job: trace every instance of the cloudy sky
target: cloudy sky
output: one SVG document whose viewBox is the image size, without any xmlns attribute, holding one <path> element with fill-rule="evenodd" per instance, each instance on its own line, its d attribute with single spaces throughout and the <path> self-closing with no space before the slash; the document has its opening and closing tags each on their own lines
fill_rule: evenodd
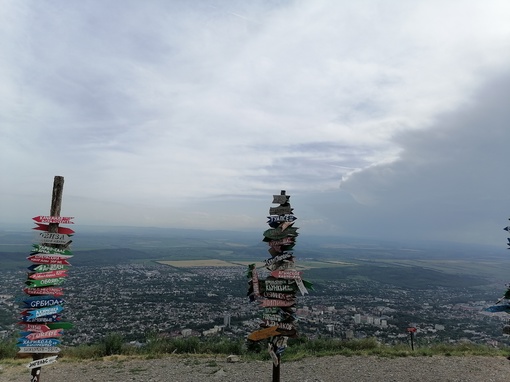
<svg viewBox="0 0 510 382">
<path fill-rule="evenodd" d="M 189 0 L 30 1 L 0 0 L 0 223 L 31 223 L 31 216 L 48 214 L 54 175 L 66 178 L 62 214 L 75 217 L 76 224 L 263 230 L 273 195 L 287 189 L 303 235 L 308 232 L 350 236 L 445 240 L 506 246 L 503 228 L 510 214 L 510 179 L 508 162 L 510 137 L 510 3 L 506 0 L 384 0 L 300 0 Z"/>
</svg>

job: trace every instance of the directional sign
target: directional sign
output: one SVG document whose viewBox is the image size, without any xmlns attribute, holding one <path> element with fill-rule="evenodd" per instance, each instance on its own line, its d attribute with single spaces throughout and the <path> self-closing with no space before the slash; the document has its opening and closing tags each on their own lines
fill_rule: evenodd
<svg viewBox="0 0 510 382">
<path fill-rule="evenodd" d="M 39 264 L 51 264 L 72 265 L 68 262 L 69 256 L 52 255 L 48 254 L 36 254 L 38 255 L 34 255 L 27 257 L 28 260 L 34 263 Z"/>
<path fill-rule="evenodd" d="M 69 266 L 68 266 L 61 264 L 34 264 L 30 266 L 29 265 L 28 270 L 32 272 L 46 272 L 58 270 L 64 270 L 69 269 Z"/>
<path fill-rule="evenodd" d="M 57 233 L 71 235 L 75 233 L 75 231 L 69 228 L 65 227 L 57 227 Z M 35 223 L 38 225 L 32 229 L 37 230 L 49 232 L 49 225 L 45 224 Z"/>
<path fill-rule="evenodd" d="M 273 195 L 273 202 L 271 203 L 285 204 L 289 202 L 290 196 L 288 195 Z"/>
<path fill-rule="evenodd" d="M 37 234 L 37 237 L 40 243 L 51 244 L 66 244 L 70 242 L 71 241 L 71 237 L 69 235 L 56 233 L 45 232 L 41 232 Z"/>
<path fill-rule="evenodd" d="M 276 240 L 281 239 L 289 235 L 286 234 L 288 233 L 283 232 L 280 228 L 276 228 L 272 229 L 269 229 L 263 232 L 264 237 L 272 240 Z"/>
<path fill-rule="evenodd" d="M 59 345 L 61 341 L 56 339 L 45 339 L 33 341 L 31 341 L 27 339 L 21 338 L 16 345 L 16 346 L 21 347 L 50 347 Z"/>
<path fill-rule="evenodd" d="M 286 260 L 290 260 L 293 259 L 293 253 L 291 252 L 285 252 L 280 255 L 278 255 L 270 259 L 265 260 L 265 265 L 268 266 L 272 265 L 279 262 Z"/>
<path fill-rule="evenodd" d="M 262 291 L 267 292 L 283 292 L 281 293 L 290 292 L 294 292 L 298 290 L 298 288 L 294 281 L 291 282 L 293 283 L 281 283 L 281 281 L 291 281 L 289 280 L 262 280 L 261 279 L 260 284 Z"/>
<path fill-rule="evenodd" d="M 33 341 L 43 339 L 48 339 L 62 336 L 63 330 L 64 329 L 55 329 L 53 330 L 49 330 L 45 332 L 41 332 L 31 333 L 24 337 L 31 341 Z"/>
<path fill-rule="evenodd" d="M 496 305 L 489 307 L 483 310 L 490 312 L 505 312 L 510 313 L 510 304 L 503 304 L 501 305 Z"/>
<path fill-rule="evenodd" d="M 18 353 L 58 353 L 62 350 L 60 349 L 62 348 L 50 346 L 52 347 L 20 347 L 18 351 Z"/>
<path fill-rule="evenodd" d="M 284 214 L 286 215 L 272 215 L 268 216 L 268 223 L 272 223 L 274 222 L 279 223 L 288 222 L 292 222 L 296 220 L 298 218 L 293 215 L 289 214 Z"/>
<path fill-rule="evenodd" d="M 61 249 L 43 245 L 37 244 L 33 244 L 33 248 L 34 248 L 33 252 L 40 253 L 54 254 L 70 256 L 73 255 L 71 251 L 67 249 Z"/>
<path fill-rule="evenodd" d="M 269 210 L 269 215 L 282 215 L 291 214 L 293 210 L 290 206 L 281 206 L 277 207 L 271 207 Z"/>
<path fill-rule="evenodd" d="M 73 328 L 73 324 L 69 322 L 56 322 L 52 323 L 48 323 L 47 326 L 51 329 L 69 329 Z"/>
<path fill-rule="evenodd" d="M 75 218 L 73 217 L 47 216 L 38 216 L 31 218 L 35 221 L 39 223 L 45 223 L 49 224 L 51 223 L 64 224 L 74 224 L 74 222 L 70 221 Z"/>
<path fill-rule="evenodd" d="M 69 275 L 67 275 L 67 270 L 54 270 L 52 271 L 44 272 L 29 274 L 29 276 L 27 276 L 31 279 L 38 280 L 53 278 L 65 277 Z"/>
<path fill-rule="evenodd" d="M 42 317 L 34 318 L 30 318 L 27 316 L 22 316 L 21 319 L 23 323 L 54 323 L 60 321 L 62 318 L 60 314 L 54 314 L 56 315 Z"/>
<path fill-rule="evenodd" d="M 292 270 L 277 270 L 271 272 L 271 276 L 273 277 L 285 279 L 301 279 L 302 274 L 303 273 L 298 271 Z"/>
<path fill-rule="evenodd" d="M 295 301 L 291 300 L 285 300 L 269 299 L 265 299 L 261 301 L 260 307 L 291 307 L 295 305 Z"/>
<path fill-rule="evenodd" d="M 273 240 L 268 242 L 268 245 L 272 247 L 283 246 L 289 245 L 293 244 L 295 240 L 294 237 L 285 237 L 279 240 Z"/>
<path fill-rule="evenodd" d="M 267 328 L 256 331 L 249 334 L 247 338 L 252 341 L 258 341 L 271 337 L 275 336 L 280 335 L 280 332 L 278 332 L 278 328 L 277 326 L 274 326 Z"/>
<path fill-rule="evenodd" d="M 45 287 L 43 288 L 24 288 L 23 290 L 26 294 L 31 295 L 52 295 L 56 297 L 62 296 L 63 294 L 63 289 L 58 287 Z"/>
<path fill-rule="evenodd" d="M 24 283 L 30 287 L 37 287 L 52 286 L 61 285 L 66 282 L 66 278 L 64 277 L 61 277 L 57 278 L 51 278 L 39 280 L 28 280 Z"/>
<path fill-rule="evenodd" d="M 29 320 L 30 319 L 34 319 L 42 317 L 51 316 L 59 313 L 63 311 L 63 307 L 59 305 L 55 305 L 57 306 L 52 306 L 50 307 L 31 310 L 27 311 Z"/>
<path fill-rule="evenodd" d="M 274 299 L 285 300 L 287 301 L 294 300 L 295 296 L 294 294 L 289 294 L 277 292 L 264 292 L 263 294 L 262 292 L 262 297 L 264 297 Z"/>
<path fill-rule="evenodd" d="M 35 360 L 27 364 L 27 368 L 32 369 L 40 367 L 51 364 L 57 361 L 58 356 L 51 356 L 51 357 Z"/>
<path fill-rule="evenodd" d="M 23 327 L 24 331 L 29 332 L 38 333 L 42 333 L 50 330 L 50 328 L 48 325 L 44 324 L 31 324 L 23 323 L 21 324 Z"/>
<path fill-rule="evenodd" d="M 290 331 L 295 329 L 294 325 L 291 323 L 278 322 L 269 320 L 264 320 L 264 321 L 261 325 L 262 327 L 266 327 L 277 326 L 278 329 L 282 329 L 285 330 Z"/>
<path fill-rule="evenodd" d="M 58 298 L 51 296 L 38 296 L 36 297 L 35 297 L 23 300 L 23 304 L 24 303 L 26 307 L 32 308 L 51 307 L 49 306 L 61 305 L 64 303 L 64 299 Z"/>
</svg>

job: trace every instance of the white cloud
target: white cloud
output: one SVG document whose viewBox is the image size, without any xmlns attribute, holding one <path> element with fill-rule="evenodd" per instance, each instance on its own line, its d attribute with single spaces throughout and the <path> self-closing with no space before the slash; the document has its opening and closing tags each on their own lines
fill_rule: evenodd
<svg viewBox="0 0 510 382">
<path fill-rule="evenodd" d="M 470 110 L 476 89 L 509 64 L 510 8 L 505 1 L 416 1 L 312 1 L 202 2 L 150 1 L 70 2 L 58 0 L 29 6 L 16 1 L 5 1 L 1 18 L 0 109 L 0 176 L 5 180 L 0 187 L 0 199 L 12 196 L 4 219 L 19 215 L 16 200 L 27 188 L 43 200 L 54 174 L 66 176 L 66 192 L 76 200 L 76 208 L 88 213 L 94 204 L 106 212 L 110 202 L 130 206 L 141 205 L 171 210 L 173 218 L 152 218 L 153 224 L 178 224 L 184 219 L 182 209 L 213 217 L 220 200 L 231 202 L 247 196 L 257 198 L 284 189 L 300 194 L 326 193 L 337 188 L 343 178 L 353 187 L 361 179 L 381 186 L 381 181 L 368 178 L 368 174 L 386 179 L 378 170 L 395 171 L 391 165 L 376 166 L 385 163 L 408 163 L 407 141 L 401 141 L 407 131 L 434 131 L 443 112 Z M 374 195 L 356 187 L 357 200 L 375 199 Z M 80 201 L 96 200 L 85 208 L 80 207 Z M 213 218 L 201 220 L 201 224 L 215 225 Z"/>
</svg>

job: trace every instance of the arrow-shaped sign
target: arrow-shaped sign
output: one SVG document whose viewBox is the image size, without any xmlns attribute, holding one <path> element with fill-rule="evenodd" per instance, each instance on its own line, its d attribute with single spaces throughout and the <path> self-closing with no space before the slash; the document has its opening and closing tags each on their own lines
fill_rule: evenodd
<svg viewBox="0 0 510 382">
<path fill-rule="evenodd" d="M 52 264 L 71 265 L 68 261 L 68 259 L 72 256 L 65 256 L 46 254 L 37 254 L 28 257 L 26 258 L 30 261 L 37 264 Z"/>
<path fill-rule="evenodd" d="M 26 294 L 31 295 L 52 295 L 56 297 L 62 296 L 63 294 L 63 289 L 59 287 L 45 287 L 43 288 L 24 288 L 23 290 Z"/>
<path fill-rule="evenodd" d="M 41 223 L 45 223 L 49 224 L 53 223 L 62 224 L 73 224 L 75 223 L 70 220 L 74 219 L 74 217 L 70 217 L 50 216 L 38 216 L 31 218 L 36 222 Z"/>
<path fill-rule="evenodd" d="M 30 266 L 27 269 L 32 272 L 46 272 L 58 270 L 64 270 L 69 269 L 69 266 L 68 266 L 61 264 L 34 264 Z"/>
<path fill-rule="evenodd" d="M 269 215 L 282 215 L 291 214 L 293 210 L 290 206 L 286 206 L 272 207 L 269 209 Z"/>
<path fill-rule="evenodd" d="M 52 271 L 44 272 L 29 274 L 28 278 L 35 280 L 39 280 L 53 278 L 65 277 L 69 275 L 67 275 L 67 270 L 54 270 Z"/>
<path fill-rule="evenodd" d="M 58 244 L 62 245 L 67 244 L 71 242 L 71 236 L 65 234 L 55 233 L 45 232 L 41 232 L 37 234 L 37 239 L 38 239 L 40 243 L 49 244 Z"/>
<path fill-rule="evenodd" d="M 261 301 L 260 307 L 291 307 L 295 305 L 295 301 L 291 300 L 287 300 L 267 299 L 265 299 Z"/>
<path fill-rule="evenodd" d="M 56 329 L 52 330 L 49 330 L 45 332 L 43 332 L 31 333 L 25 336 L 25 338 L 31 341 L 33 341 L 43 339 L 49 339 L 62 336 L 63 330 L 64 329 Z"/>
<path fill-rule="evenodd" d="M 45 324 L 36 324 L 20 323 L 23 327 L 23 328 L 26 332 L 41 333 L 45 332 L 51 329 L 50 328 L 50 327 Z"/>
<path fill-rule="evenodd" d="M 51 278 L 39 280 L 32 280 L 30 279 L 25 282 L 25 284 L 32 288 L 32 287 L 36 287 L 52 286 L 61 285 L 65 283 L 66 279 L 65 277 L 60 277 L 58 278 Z"/>
<path fill-rule="evenodd" d="M 21 319 L 23 323 L 53 323 L 58 322 L 62 319 L 61 315 L 57 314 L 56 314 L 49 317 L 40 317 L 33 319 L 35 318 L 30 318 L 27 316 L 22 316 Z"/>
<path fill-rule="evenodd" d="M 296 220 L 298 218 L 293 215 L 289 214 L 284 214 L 286 215 L 272 215 L 268 216 L 268 220 L 269 219 L 267 223 L 275 223 L 292 222 Z"/>
<path fill-rule="evenodd" d="M 35 308 L 48 307 L 56 305 L 62 305 L 64 302 L 64 300 L 60 298 L 57 298 L 53 296 L 36 296 L 38 297 L 34 297 L 27 299 L 23 300 L 23 303 L 29 308 Z"/>
<path fill-rule="evenodd" d="M 247 338 L 252 341 L 258 341 L 271 337 L 276 336 L 281 334 L 277 331 L 278 327 L 277 326 L 273 326 L 268 328 L 267 328 L 256 331 L 249 334 Z"/>
<path fill-rule="evenodd" d="M 27 368 L 32 369 L 40 367 L 51 364 L 57 361 L 58 356 L 51 356 L 51 357 L 35 360 L 27 364 Z"/>
<path fill-rule="evenodd" d="M 18 353 L 59 353 L 62 349 L 58 347 L 20 347 L 18 351 Z"/>
<path fill-rule="evenodd" d="M 71 235 L 75 233 L 75 231 L 69 228 L 65 227 L 57 227 L 57 233 Z M 36 223 L 37 226 L 32 229 L 37 230 L 49 232 L 49 226 L 48 224 L 44 224 Z"/>
<path fill-rule="evenodd" d="M 38 253 L 55 254 L 60 255 L 71 256 L 72 254 L 71 250 L 56 248 L 39 244 L 32 244 L 33 248 L 34 248 L 33 252 Z"/>
<path fill-rule="evenodd" d="M 59 345 L 62 341 L 55 339 L 45 339 L 33 341 L 27 340 L 29 339 L 20 338 L 15 346 L 20 347 L 51 347 Z"/>
<path fill-rule="evenodd" d="M 284 204 L 288 203 L 289 199 L 290 199 L 290 195 L 273 195 L 273 199 L 272 203 L 276 203 L 281 205 Z"/>
<path fill-rule="evenodd" d="M 292 270 L 276 270 L 271 272 L 271 276 L 276 278 L 287 279 L 294 279 L 296 280 L 301 279 L 302 274 L 303 273 L 298 271 Z"/>
<path fill-rule="evenodd" d="M 59 305 L 55 305 L 57 306 L 53 306 L 45 308 L 31 310 L 27 311 L 28 315 L 28 319 L 36 319 L 42 317 L 51 316 L 59 313 L 63 311 L 63 307 Z"/>
</svg>

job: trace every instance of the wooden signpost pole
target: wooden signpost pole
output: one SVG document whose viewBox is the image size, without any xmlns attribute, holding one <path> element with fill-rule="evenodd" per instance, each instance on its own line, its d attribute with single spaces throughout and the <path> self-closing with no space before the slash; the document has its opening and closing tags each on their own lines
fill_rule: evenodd
<svg viewBox="0 0 510 382">
<path fill-rule="evenodd" d="M 265 266 L 270 272 L 268 277 L 263 280 L 259 279 L 255 264 L 250 264 L 247 271 L 248 283 L 248 295 L 251 301 L 258 301 L 262 312 L 263 322 L 259 324 L 262 328 L 251 333 L 246 337 L 250 345 L 259 341 L 268 340 L 267 347 L 273 363 L 272 376 L 272 382 L 280 382 L 281 356 L 287 346 L 287 338 L 297 337 L 296 324 L 296 295 L 298 291 L 303 295 L 308 294 L 307 287 L 311 288 L 312 284 L 301 278 L 302 273 L 296 269 L 293 252 L 298 228 L 292 226 L 297 218 L 293 214 L 293 210 L 289 202 L 290 195 L 287 195 L 285 190 L 281 190 L 280 195 L 273 195 L 273 203 L 280 206 L 269 208 L 268 224 L 271 227 L 263 232 L 263 241 L 268 244 L 271 257 L 265 261 Z"/>
<path fill-rule="evenodd" d="M 50 210 L 50 216 L 59 217 L 61 210 L 64 180 L 63 176 L 55 176 L 53 185 L 52 198 Z M 41 367 L 36 367 L 31 370 L 31 382 L 40 382 Z M 48 232 L 53 233 L 58 233 L 58 223 L 50 223 L 49 225 Z M 34 353 L 32 356 L 33 361 L 41 359 L 45 357 L 45 354 L 41 353 Z M 47 246 L 54 247 L 63 247 L 63 246 L 54 244 L 50 244 Z"/>
</svg>

